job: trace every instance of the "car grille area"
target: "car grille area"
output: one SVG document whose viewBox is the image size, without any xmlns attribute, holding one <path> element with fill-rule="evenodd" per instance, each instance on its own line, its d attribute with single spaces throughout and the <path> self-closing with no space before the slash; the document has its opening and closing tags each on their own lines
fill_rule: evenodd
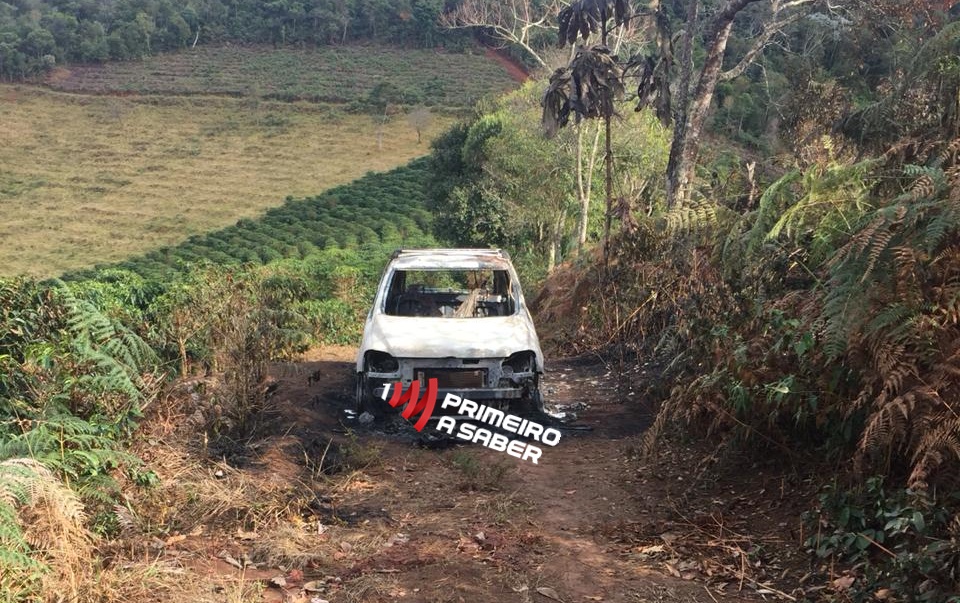
<svg viewBox="0 0 960 603">
<path fill-rule="evenodd" d="M 416 377 L 422 383 L 431 378 L 436 378 L 438 383 L 438 387 L 442 389 L 477 388 L 483 388 L 486 384 L 486 375 L 487 371 L 484 369 L 472 369 L 468 370 L 458 369 L 444 369 L 416 368 Z"/>
</svg>

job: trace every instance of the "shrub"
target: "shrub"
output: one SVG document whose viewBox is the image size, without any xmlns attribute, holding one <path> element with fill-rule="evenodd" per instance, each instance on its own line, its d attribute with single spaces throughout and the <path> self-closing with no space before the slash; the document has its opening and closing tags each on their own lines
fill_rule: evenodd
<svg viewBox="0 0 960 603">
<path fill-rule="evenodd" d="M 861 488 L 850 491 L 834 485 L 826 487 L 820 498 L 820 507 L 804 516 L 811 535 L 804 543 L 809 553 L 823 560 L 839 559 L 853 566 L 853 583 L 842 592 L 848 599 L 858 603 L 878 600 L 892 600 L 957 603 L 960 599 L 956 594 L 960 585 L 957 569 L 960 562 L 960 518 L 954 518 L 944 509 L 922 493 L 909 490 L 885 491 L 883 477 L 867 479 Z"/>
<path fill-rule="evenodd" d="M 312 335 L 315 341 L 323 343 L 348 345 L 357 343 L 360 337 L 362 325 L 356 309 L 347 302 L 339 299 L 327 299 L 325 300 L 309 300 L 300 304 L 299 309 L 311 326 Z"/>
</svg>

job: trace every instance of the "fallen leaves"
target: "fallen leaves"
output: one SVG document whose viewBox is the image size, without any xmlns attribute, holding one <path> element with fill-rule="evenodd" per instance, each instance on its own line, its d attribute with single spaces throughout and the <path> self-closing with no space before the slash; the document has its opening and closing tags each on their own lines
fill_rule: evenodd
<svg viewBox="0 0 960 603">
<path fill-rule="evenodd" d="M 684 561 L 673 560 L 662 563 L 663 565 L 672 576 L 685 580 L 694 580 L 699 574 L 700 565 L 695 561 L 690 560 Z"/>
<path fill-rule="evenodd" d="M 323 592 L 325 589 L 325 583 L 320 580 L 315 580 L 304 583 L 301 588 L 305 591 L 309 593 L 314 592 Z"/>
<path fill-rule="evenodd" d="M 553 600 L 563 602 L 556 590 L 550 587 L 537 587 L 536 592 L 542 596 Z"/>
<path fill-rule="evenodd" d="M 236 568 L 241 570 L 245 567 L 243 563 L 232 556 L 226 551 L 224 550 L 219 553 L 218 557 L 224 561 L 228 564 Z"/>
<path fill-rule="evenodd" d="M 410 539 L 408 535 L 401 533 L 397 533 L 389 538 L 385 544 L 385 548 L 408 543 Z"/>
<path fill-rule="evenodd" d="M 458 541 L 458 545 L 457 547 L 458 551 L 469 554 L 477 554 L 480 550 L 480 545 L 471 538 L 461 536 Z"/>
</svg>

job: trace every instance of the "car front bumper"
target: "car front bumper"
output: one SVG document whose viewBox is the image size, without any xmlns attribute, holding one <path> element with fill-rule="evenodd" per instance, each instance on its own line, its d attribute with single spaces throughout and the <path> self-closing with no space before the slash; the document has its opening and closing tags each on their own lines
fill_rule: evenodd
<svg viewBox="0 0 960 603">
<path fill-rule="evenodd" d="M 405 392 L 413 381 L 419 381 L 422 394 L 429 379 L 436 378 L 438 383 L 438 399 L 442 400 L 448 393 L 474 401 L 491 400 L 515 400 L 530 395 L 537 388 L 539 379 L 536 371 L 517 372 L 504 364 L 505 358 L 477 359 L 443 358 L 438 359 L 399 358 L 399 368 L 393 372 L 368 372 L 366 376 L 370 394 L 374 397 L 384 398 L 384 387 L 401 382 Z"/>
</svg>

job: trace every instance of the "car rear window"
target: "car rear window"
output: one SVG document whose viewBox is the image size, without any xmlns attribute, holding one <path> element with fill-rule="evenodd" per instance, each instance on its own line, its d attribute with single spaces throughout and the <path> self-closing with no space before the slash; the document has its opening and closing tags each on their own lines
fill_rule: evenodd
<svg viewBox="0 0 960 603">
<path fill-rule="evenodd" d="M 394 270 L 385 302 L 384 312 L 389 315 L 419 317 L 478 318 L 513 315 L 518 309 L 513 288 L 508 270 L 482 269 L 442 269 L 432 270 L 419 269 L 415 270 Z"/>
</svg>

